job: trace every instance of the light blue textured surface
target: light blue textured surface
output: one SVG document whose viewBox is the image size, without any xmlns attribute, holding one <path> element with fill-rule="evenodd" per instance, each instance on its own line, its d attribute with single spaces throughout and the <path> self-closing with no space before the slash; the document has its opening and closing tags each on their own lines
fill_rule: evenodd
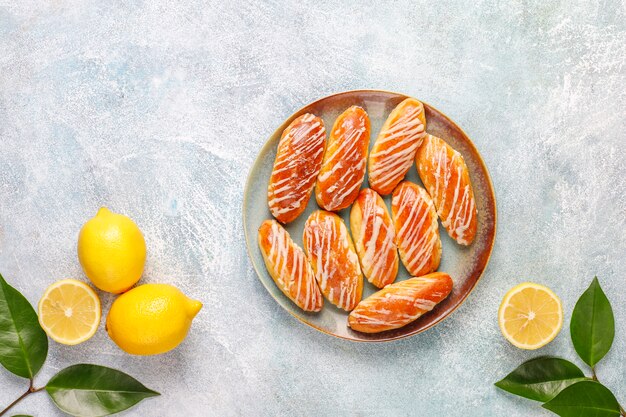
<svg viewBox="0 0 626 417">
<path fill-rule="evenodd" d="M 76 237 L 81 225 L 103 205 L 134 218 L 145 233 L 149 252 L 143 282 L 170 282 L 206 303 L 183 346 L 166 355 L 143 358 L 124 355 L 101 329 L 91 341 L 74 348 L 51 343 L 49 360 L 35 383 L 40 386 L 59 369 L 76 362 L 93 362 L 123 369 L 163 394 L 124 414 L 131 416 L 339 415 L 344 416 L 549 416 L 536 404 L 497 391 L 491 384 L 524 360 L 540 354 L 556 354 L 575 359 L 567 329 L 573 304 L 596 273 L 616 309 L 617 334 L 612 352 L 597 367 L 601 379 L 626 403 L 626 245 L 623 231 L 626 224 L 626 8 L 617 0 L 558 2 L 447 2 L 403 1 L 369 6 L 321 1 L 294 2 L 102 1 L 58 0 L 50 3 L 0 1 L 0 272 L 35 304 L 48 284 L 64 277 L 84 278 L 76 256 Z M 499 227 L 494 254 L 486 274 L 466 303 L 445 322 L 424 334 L 394 343 L 364 345 L 331 338 L 297 322 L 278 306 L 255 277 L 246 254 L 241 221 L 242 192 L 247 171 L 266 138 L 297 108 L 323 95 L 356 88 L 378 88 L 398 91 L 426 100 L 452 117 L 473 139 L 490 169 L 498 197 Z M 501 297 L 512 286 L 527 279 L 547 284 L 562 297 L 567 317 L 563 333 L 540 352 L 523 352 L 509 345 L 499 334 L 495 317 Z M 13 411 L 45 416 L 60 415 L 42 392 L 25 400 Z M 25 382 L 0 369 L 0 406 L 24 392 Z M 113 297 L 102 293 L 106 312 Z"/>
</svg>

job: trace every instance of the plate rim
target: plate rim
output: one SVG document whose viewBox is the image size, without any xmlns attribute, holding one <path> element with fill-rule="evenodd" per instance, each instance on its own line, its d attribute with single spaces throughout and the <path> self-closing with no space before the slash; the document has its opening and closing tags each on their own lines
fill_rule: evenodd
<svg viewBox="0 0 626 417">
<path fill-rule="evenodd" d="M 269 294 L 280 307 L 300 322 L 325 334 L 340 339 L 358 343 L 384 343 L 408 338 L 424 332 L 436 326 L 455 313 L 473 292 L 487 269 L 494 249 L 497 232 L 497 203 L 494 185 L 489 171 L 481 154 L 468 134 L 447 115 L 437 108 L 426 102 L 416 98 L 425 105 L 441 114 L 446 120 L 457 128 L 467 139 L 467 143 L 477 157 L 477 161 L 486 174 L 489 192 L 493 201 L 494 212 L 493 219 L 493 236 L 490 243 L 485 265 L 468 292 L 461 297 L 457 305 L 445 315 L 425 327 L 412 332 L 379 339 L 357 339 L 335 334 L 305 320 L 291 311 L 281 303 L 261 277 L 250 250 L 250 237 L 247 230 L 247 203 L 250 194 L 249 189 L 251 182 L 252 174 L 259 163 L 258 156 L 268 149 L 273 137 L 278 134 L 280 135 L 293 119 L 306 108 L 327 99 L 345 94 L 364 93 L 384 93 L 409 98 L 415 98 L 409 95 L 392 91 L 379 89 L 355 89 L 342 91 L 330 94 L 305 104 L 289 115 L 284 121 L 266 140 L 259 150 L 254 161 L 249 168 L 243 192 L 242 205 L 242 223 L 244 231 L 247 255 L 258 279 Z"/>
</svg>

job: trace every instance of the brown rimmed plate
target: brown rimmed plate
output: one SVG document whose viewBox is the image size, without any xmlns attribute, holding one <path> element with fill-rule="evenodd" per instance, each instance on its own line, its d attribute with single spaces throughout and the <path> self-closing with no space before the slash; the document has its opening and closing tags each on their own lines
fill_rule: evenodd
<svg viewBox="0 0 626 417">
<path fill-rule="evenodd" d="M 382 125 L 393 108 L 408 96 L 402 94 L 376 90 L 357 90 L 335 94 L 318 100 L 300 109 L 286 120 L 272 135 L 260 151 L 250 171 L 245 188 L 243 202 L 243 223 L 248 253 L 259 278 L 271 296 L 286 310 L 300 321 L 330 335 L 355 341 L 388 341 L 417 334 L 439 323 L 461 305 L 476 285 L 487 265 L 493 248 L 496 231 L 496 204 L 493 186 L 487 169 L 478 151 L 463 130 L 441 112 L 424 102 L 428 132 L 445 140 L 463 155 L 470 172 L 478 211 L 478 228 L 475 240 L 469 247 L 462 247 L 455 243 L 440 225 L 442 244 L 442 258 L 439 270 L 449 273 L 454 281 L 454 288 L 450 296 L 431 311 L 405 327 L 376 334 L 365 334 L 351 330 L 347 325 L 347 312 L 337 308 L 326 300 L 320 313 L 307 313 L 301 310 L 278 289 L 265 267 L 262 255 L 257 244 L 257 230 L 264 220 L 272 218 L 267 205 L 267 189 L 279 140 L 284 129 L 297 117 L 304 113 L 312 113 L 323 118 L 328 133 L 336 117 L 351 105 L 359 105 L 368 112 L 371 122 L 371 147 Z M 304 213 L 286 227 L 294 241 L 301 246 L 304 222 L 311 213 L 318 208 L 313 195 Z M 363 293 L 363 299 L 378 290 L 365 279 Z M 421 185 L 414 164 L 405 178 Z M 409 274 L 401 264 L 396 282 L 408 278 Z M 339 213 L 349 228 L 349 207 Z M 384 201 L 390 206 L 390 196 L 385 196 Z M 367 175 L 363 187 L 367 186 Z M 254 294 L 261 297 L 266 294 Z"/>
</svg>

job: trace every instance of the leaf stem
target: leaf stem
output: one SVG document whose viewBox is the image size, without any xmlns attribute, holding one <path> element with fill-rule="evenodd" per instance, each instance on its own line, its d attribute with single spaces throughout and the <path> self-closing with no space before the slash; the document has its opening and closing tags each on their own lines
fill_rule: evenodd
<svg viewBox="0 0 626 417">
<path fill-rule="evenodd" d="M 0 417 L 4 415 L 6 413 L 13 407 L 21 401 L 30 394 L 38 392 L 44 389 L 46 387 L 34 388 L 33 383 L 33 379 L 30 379 L 29 387 L 28 387 L 27 391 L 10 404 L 7 407 L 0 411 Z"/>
<path fill-rule="evenodd" d="M 601 382 L 598 379 L 595 371 L 595 367 L 591 367 L 592 375 L 592 379 L 597 382 Z M 618 404 L 620 411 L 621 416 L 626 417 L 626 411 L 618 402 Z"/>
</svg>

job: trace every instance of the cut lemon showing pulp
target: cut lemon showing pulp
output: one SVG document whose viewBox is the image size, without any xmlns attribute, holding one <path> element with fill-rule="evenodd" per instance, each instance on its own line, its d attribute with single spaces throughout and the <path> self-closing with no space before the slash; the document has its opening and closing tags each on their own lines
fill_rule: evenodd
<svg viewBox="0 0 626 417">
<path fill-rule="evenodd" d="M 83 342 L 91 338 L 98 328 L 101 318 L 101 306 L 99 297 L 91 287 L 83 282 L 72 279 L 64 279 L 49 286 L 41 299 L 38 306 L 40 324 L 49 337 L 57 342 L 68 345 L 75 345 Z"/>
<path fill-rule="evenodd" d="M 505 338 L 515 346 L 522 349 L 534 350 L 544 346 L 554 339 L 561 329 L 563 322 L 563 317 L 561 301 L 552 290 L 542 285 L 527 282 L 517 285 L 507 292 L 499 308 L 498 319 L 501 331 Z"/>
</svg>

